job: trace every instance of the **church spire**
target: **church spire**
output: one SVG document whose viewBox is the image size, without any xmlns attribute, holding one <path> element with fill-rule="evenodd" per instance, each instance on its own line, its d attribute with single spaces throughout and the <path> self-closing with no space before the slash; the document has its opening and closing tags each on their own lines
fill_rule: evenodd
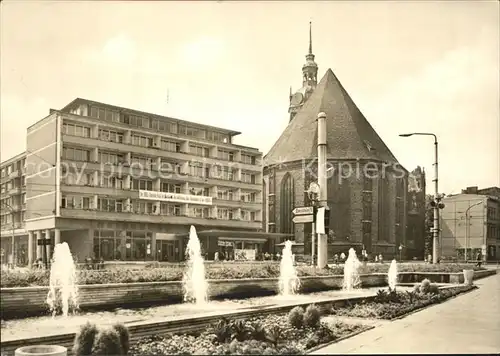
<svg viewBox="0 0 500 356">
<path fill-rule="evenodd" d="M 302 68 L 303 76 L 303 86 L 312 88 L 316 87 L 317 83 L 317 75 L 318 67 L 314 60 L 316 56 L 312 52 L 312 21 L 309 24 L 309 50 L 306 56 L 306 62 Z"/>
<path fill-rule="evenodd" d="M 309 50 L 308 54 L 312 55 L 312 22 L 309 22 L 310 27 L 309 30 Z"/>
</svg>

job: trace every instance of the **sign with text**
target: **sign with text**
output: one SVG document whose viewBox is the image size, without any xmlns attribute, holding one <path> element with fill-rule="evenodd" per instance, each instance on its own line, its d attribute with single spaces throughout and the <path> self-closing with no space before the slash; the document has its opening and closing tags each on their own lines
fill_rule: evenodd
<svg viewBox="0 0 500 356">
<path fill-rule="evenodd" d="M 297 207 L 293 209 L 292 213 L 295 215 L 309 215 L 313 214 L 314 209 L 311 205 L 311 207 Z"/>
<path fill-rule="evenodd" d="M 298 215 L 293 217 L 292 221 L 297 224 L 304 223 L 308 223 L 313 222 L 313 215 Z"/>
<path fill-rule="evenodd" d="M 164 192 L 151 191 L 143 190 L 139 190 L 139 199 L 150 200 L 171 202 L 184 203 L 188 203 L 202 205 L 212 205 L 212 197 L 185 194 Z"/>
</svg>

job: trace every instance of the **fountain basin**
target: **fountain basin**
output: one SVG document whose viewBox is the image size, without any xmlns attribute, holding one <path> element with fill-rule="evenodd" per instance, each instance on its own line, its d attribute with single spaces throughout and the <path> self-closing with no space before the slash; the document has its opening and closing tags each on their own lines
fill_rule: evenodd
<svg viewBox="0 0 500 356">
<path fill-rule="evenodd" d="M 84 310 L 99 309 L 107 309 L 119 307 L 177 303 L 182 301 L 183 293 L 182 282 L 177 281 L 171 282 L 149 282 L 84 285 L 79 285 L 79 307 Z M 13 287 L 11 288 L 1 288 L 0 297 L 3 317 L 7 319 L 12 317 L 47 314 L 48 308 L 45 302 L 49 287 Z M 208 280 L 209 288 L 209 295 L 210 299 L 229 298 L 242 298 L 263 295 L 278 294 L 278 278 L 262 278 L 256 279 Z M 450 283 L 459 284 L 464 282 L 464 273 L 441 273 L 399 272 L 399 283 L 417 283 L 427 278 L 434 283 Z M 303 293 L 326 290 L 342 289 L 343 275 L 324 276 L 300 277 L 301 285 L 299 293 Z M 363 288 L 387 286 L 387 273 L 360 275 Z M 474 280 L 496 274 L 496 269 L 474 271 Z"/>
<path fill-rule="evenodd" d="M 15 350 L 15 356 L 67 356 L 67 348 L 62 346 L 54 345 L 33 345 L 31 346 L 27 346 L 21 347 Z"/>
</svg>

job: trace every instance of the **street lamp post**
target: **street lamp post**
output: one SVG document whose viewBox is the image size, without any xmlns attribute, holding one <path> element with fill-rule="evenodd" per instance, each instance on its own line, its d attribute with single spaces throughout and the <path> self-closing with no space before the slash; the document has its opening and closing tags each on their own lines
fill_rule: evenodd
<svg viewBox="0 0 500 356">
<path fill-rule="evenodd" d="M 316 228 L 315 230 L 316 224 L 316 218 L 317 204 L 320 191 L 320 186 L 315 182 L 311 182 L 307 193 L 313 207 L 313 218 L 311 234 L 311 262 L 312 266 L 315 266 L 315 248 Z"/>
<path fill-rule="evenodd" d="M 441 201 L 441 197 L 438 192 L 438 143 L 437 136 L 432 133 L 408 133 L 406 134 L 400 134 L 399 137 L 408 137 L 416 135 L 427 136 L 433 136 L 434 140 L 435 160 L 434 159 L 435 177 L 434 181 L 435 189 L 435 193 L 434 200 L 430 203 L 434 210 L 433 225 L 433 251 L 432 255 L 433 259 L 433 264 L 436 264 L 438 261 L 438 244 L 440 231 L 439 224 L 439 209 L 444 208 L 444 204 L 439 201 Z"/>
<path fill-rule="evenodd" d="M 469 221 L 470 219 L 469 212 L 472 207 L 479 205 L 483 203 L 483 201 L 480 201 L 468 207 L 465 212 L 465 225 L 466 223 L 465 230 L 465 238 L 464 257 L 465 261 L 467 264 L 468 256 L 468 243 L 470 231 Z"/>
</svg>

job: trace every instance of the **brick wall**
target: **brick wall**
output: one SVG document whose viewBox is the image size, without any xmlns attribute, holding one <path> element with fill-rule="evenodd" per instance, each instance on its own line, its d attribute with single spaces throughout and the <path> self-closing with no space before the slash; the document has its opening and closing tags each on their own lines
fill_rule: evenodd
<svg viewBox="0 0 500 356">
<path fill-rule="evenodd" d="M 347 178 L 343 178 L 340 185 L 338 173 L 333 173 L 328 182 L 328 196 L 329 204 L 332 208 L 331 227 L 336 233 L 335 239 L 329 249 L 329 254 L 345 252 L 351 247 L 355 247 L 360 253 L 363 239 L 362 221 L 363 217 L 363 202 L 362 198 L 363 184 L 363 174 L 353 174 Z M 406 242 L 406 229 L 402 229 L 401 236 L 396 237 L 396 179 L 394 173 L 386 167 L 387 188 L 380 206 L 379 201 L 379 179 L 374 179 L 373 185 L 372 220 L 372 248 L 367 253 L 381 253 L 388 254 L 392 258 L 397 251 L 396 241 Z M 305 170 L 302 162 L 286 163 L 274 168 L 276 183 L 275 212 L 276 232 L 280 232 L 281 220 L 281 208 L 280 193 L 281 183 L 284 177 L 288 173 L 293 177 L 295 185 L 295 207 L 309 204 L 305 193 L 311 180 L 309 172 Z M 311 250 L 311 224 L 295 224 L 295 242 L 304 243 L 303 254 L 310 255 Z M 264 181 L 268 184 L 270 168 L 264 167 Z M 265 220 L 269 222 L 269 210 L 264 207 L 266 214 Z M 405 193 L 403 207 L 406 212 L 407 197 Z M 381 215 L 379 210 L 382 205 L 386 211 Z M 402 224 L 406 225 L 406 213 L 403 218 Z M 385 229 L 379 230 L 380 224 L 385 224 Z M 316 173 L 316 167 L 311 167 L 311 172 Z M 407 186 L 407 181 L 405 178 L 404 183 L 406 192 Z M 335 165 L 339 162 L 329 162 Z M 378 245 L 377 241 L 384 241 Z M 267 186 L 265 191 L 269 192 Z M 355 165 L 356 161 L 351 162 Z"/>
</svg>

